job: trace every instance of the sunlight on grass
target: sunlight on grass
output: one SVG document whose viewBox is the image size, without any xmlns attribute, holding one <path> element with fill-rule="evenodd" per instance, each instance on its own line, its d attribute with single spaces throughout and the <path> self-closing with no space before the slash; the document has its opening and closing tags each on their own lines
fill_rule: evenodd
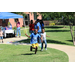
<svg viewBox="0 0 75 75">
<path fill-rule="evenodd" d="M 69 60 L 69 59 L 66 53 L 63 52 L 55 49 L 50 48 L 49 47 L 47 51 L 43 50 L 43 52 L 40 51 L 40 48 L 38 48 L 37 54 L 35 54 L 35 50 L 31 51 L 30 50 L 30 46 L 24 45 L 15 45 L 17 46 L 13 45 L 0 45 L 0 49 L 3 49 L 1 50 L 0 51 L 0 62 L 68 62 Z"/>
</svg>

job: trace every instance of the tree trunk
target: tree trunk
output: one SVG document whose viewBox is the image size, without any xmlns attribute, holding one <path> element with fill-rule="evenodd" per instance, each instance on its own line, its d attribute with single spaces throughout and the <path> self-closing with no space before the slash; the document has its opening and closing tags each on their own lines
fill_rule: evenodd
<svg viewBox="0 0 75 75">
<path fill-rule="evenodd" d="M 74 27 L 74 42 L 73 42 L 75 46 L 75 25 Z"/>
<path fill-rule="evenodd" d="M 73 42 L 74 41 L 72 31 L 72 26 L 70 24 L 70 30 L 72 38 Z"/>
<path fill-rule="evenodd" d="M 75 13 L 74 15 L 74 41 L 73 42 L 75 46 Z"/>
</svg>

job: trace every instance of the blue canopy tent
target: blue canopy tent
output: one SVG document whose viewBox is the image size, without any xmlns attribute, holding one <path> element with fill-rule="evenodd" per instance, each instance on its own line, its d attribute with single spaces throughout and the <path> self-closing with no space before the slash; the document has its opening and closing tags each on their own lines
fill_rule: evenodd
<svg viewBox="0 0 75 75">
<path fill-rule="evenodd" d="M 0 12 L 0 19 L 4 19 L 15 18 L 13 19 L 18 18 L 23 18 L 23 16 L 16 14 L 8 12 Z"/>
<path fill-rule="evenodd" d="M 23 16 L 16 14 L 8 12 L 0 12 L 0 19 L 6 19 L 15 18 L 13 19 L 19 18 L 23 18 L 24 24 L 25 26 L 25 22 Z"/>
<path fill-rule="evenodd" d="M 8 12 L 0 12 L 0 19 L 11 19 L 11 18 L 15 19 L 19 18 L 23 18 L 24 24 L 25 26 L 25 22 L 23 16 L 16 14 Z"/>
</svg>

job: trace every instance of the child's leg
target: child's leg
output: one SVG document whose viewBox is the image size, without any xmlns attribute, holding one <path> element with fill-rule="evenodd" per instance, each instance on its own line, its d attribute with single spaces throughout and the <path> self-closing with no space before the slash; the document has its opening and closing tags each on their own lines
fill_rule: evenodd
<svg viewBox="0 0 75 75">
<path fill-rule="evenodd" d="M 36 55 L 37 49 L 38 47 L 36 45 L 35 53 Z"/>
<path fill-rule="evenodd" d="M 3 42 L 3 36 L 1 38 L 2 40 L 2 44 Z"/>
<path fill-rule="evenodd" d="M 38 38 L 38 43 L 41 43 L 41 40 L 42 39 Z M 40 32 L 37 34 L 41 35 L 41 32 Z"/>
<path fill-rule="evenodd" d="M 45 49 L 47 49 L 47 42 L 48 41 L 44 40 L 45 44 Z"/>
<path fill-rule="evenodd" d="M 42 41 L 41 48 L 42 50 L 43 48 L 43 43 Z"/>
<path fill-rule="evenodd" d="M 35 50 L 35 54 L 36 54 L 38 47 L 38 43 L 36 43 L 35 46 L 36 46 Z"/>
</svg>

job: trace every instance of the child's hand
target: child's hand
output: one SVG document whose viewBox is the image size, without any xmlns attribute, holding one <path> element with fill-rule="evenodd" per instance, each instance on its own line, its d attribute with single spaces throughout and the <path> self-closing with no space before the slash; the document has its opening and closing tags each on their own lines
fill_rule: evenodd
<svg viewBox="0 0 75 75">
<path fill-rule="evenodd" d="M 26 36 L 26 33 L 25 34 Z"/>
<path fill-rule="evenodd" d="M 45 35 L 48 37 L 51 37 L 47 35 Z"/>
<path fill-rule="evenodd" d="M 48 37 L 50 37 L 49 35 Z"/>
</svg>

